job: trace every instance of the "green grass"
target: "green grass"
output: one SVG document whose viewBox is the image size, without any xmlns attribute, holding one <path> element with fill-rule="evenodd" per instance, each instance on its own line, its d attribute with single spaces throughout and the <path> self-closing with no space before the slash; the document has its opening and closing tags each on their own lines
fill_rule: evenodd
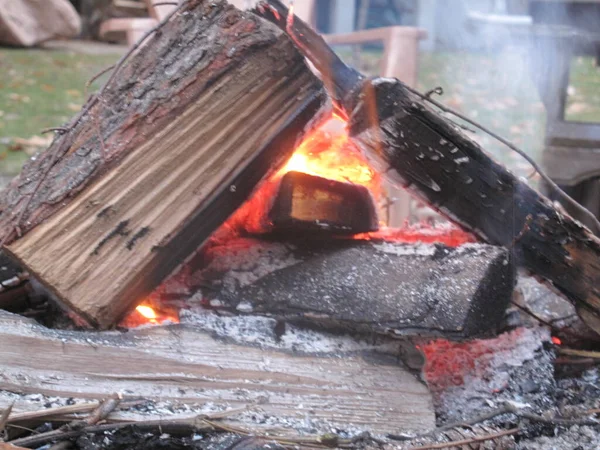
<svg viewBox="0 0 600 450">
<path fill-rule="evenodd" d="M 571 67 L 570 82 L 570 86 L 565 117 L 567 120 L 583 122 L 600 122 L 600 68 L 595 66 L 595 59 L 590 57 L 578 57 L 573 60 Z"/>
<path fill-rule="evenodd" d="M 24 151 L 13 151 L 11 143 L 14 138 L 28 139 L 39 134 L 43 128 L 60 126 L 69 120 L 80 108 L 84 101 L 84 89 L 86 81 L 105 67 L 113 63 L 118 59 L 118 55 L 84 55 L 61 51 L 0 49 L 0 135 L 0 172 L 11 175 L 17 173 L 28 156 Z"/>
</svg>

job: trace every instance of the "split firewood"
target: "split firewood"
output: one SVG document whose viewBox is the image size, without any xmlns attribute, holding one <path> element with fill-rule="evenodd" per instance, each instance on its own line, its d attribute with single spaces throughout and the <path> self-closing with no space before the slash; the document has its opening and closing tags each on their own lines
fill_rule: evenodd
<svg viewBox="0 0 600 450">
<path fill-rule="evenodd" d="M 244 346 L 213 337 L 196 326 L 176 325 L 133 330 L 127 333 L 107 332 L 97 333 L 49 330 L 22 317 L 0 311 L 0 359 L 2 366 L 0 389 L 23 394 L 40 394 L 65 398 L 104 399 L 108 392 L 124 392 L 135 398 L 191 405 L 210 405 L 240 410 L 245 408 L 259 410 L 263 416 L 277 418 L 276 428 L 292 428 L 295 423 L 327 424 L 328 429 L 333 426 L 354 426 L 379 434 L 410 430 L 417 433 L 427 432 L 434 428 L 435 420 L 430 391 L 416 376 L 399 364 L 395 354 L 383 354 L 362 345 L 358 351 L 341 349 L 338 338 L 310 333 L 316 353 L 281 351 L 276 349 Z M 259 434 L 269 429 L 269 421 L 253 421 L 252 414 L 240 414 L 226 418 L 225 423 L 240 426 Z M 13 412 L 22 413 L 24 399 L 16 401 Z M 158 410 L 156 415 L 145 420 L 164 418 Z M 0 396 L 0 410 L 8 407 Z"/>
<path fill-rule="evenodd" d="M 133 55 L 119 63 L 101 91 L 91 99 L 68 127 L 62 128 L 50 148 L 29 162 L 0 198 L 0 238 L 9 254 L 61 301 L 92 324 L 104 328 L 111 327 L 203 243 L 220 224 L 242 204 L 265 174 L 284 162 L 313 121 L 318 121 L 325 98 L 321 84 L 308 68 L 301 54 L 278 28 L 249 12 L 243 13 L 221 0 L 207 1 L 190 0 L 183 3 Z"/>
<path fill-rule="evenodd" d="M 581 318 L 600 334 L 600 241 L 588 228 L 557 209 L 550 201 L 491 158 L 479 145 L 469 138 L 452 122 L 426 104 L 427 96 L 421 96 L 396 79 L 368 79 L 344 64 L 317 33 L 295 16 L 288 15 L 288 8 L 278 0 L 266 0 L 259 4 L 257 12 L 285 30 L 321 74 L 324 82 L 341 113 L 348 118 L 350 132 L 354 141 L 382 172 L 448 218 L 487 242 L 511 249 L 518 264 L 549 282 L 576 306 Z"/>
</svg>

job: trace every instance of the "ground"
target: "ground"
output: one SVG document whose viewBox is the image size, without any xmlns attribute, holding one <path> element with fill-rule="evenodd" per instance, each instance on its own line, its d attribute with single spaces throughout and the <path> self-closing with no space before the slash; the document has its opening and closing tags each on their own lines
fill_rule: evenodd
<svg viewBox="0 0 600 450">
<path fill-rule="evenodd" d="M 3 75 L 0 81 L 0 175 L 7 177 L 14 176 L 37 145 L 45 146 L 40 133 L 42 129 L 63 124 L 78 111 L 84 101 L 85 82 L 101 70 L 116 61 L 123 49 L 119 47 L 99 47 L 95 44 L 85 47 L 79 45 L 61 46 L 52 50 L 32 50 L 0 49 L 0 70 Z M 425 53 L 421 55 L 419 86 L 424 91 L 441 85 L 445 91 L 442 101 L 513 141 L 539 160 L 543 148 L 545 113 L 536 89 L 529 77 L 526 53 L 513 47 L 488 53 Z M 600 70 L 594 66 L 592 58 L 579 58 L 574 61 L 567 114 L 569 120 L 600 121 Z M 528 175 L 531 169 L 523 160 L 479 131 L 473 138 L 479 141 L 499 159 L 521 175 Z M 362 70 L 376 72 L 380 50 L 366 49 L 361 60 Z M 347 56 L 351 53 L 341 48 L 340 53 Z"/>
</svg>

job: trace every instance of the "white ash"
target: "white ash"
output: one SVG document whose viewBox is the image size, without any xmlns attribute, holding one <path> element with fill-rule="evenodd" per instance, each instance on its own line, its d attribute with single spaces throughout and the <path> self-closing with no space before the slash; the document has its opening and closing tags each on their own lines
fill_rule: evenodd
<svg viewBox="0 0 600 450">
<path fill-rule="evenodd" d="M 432 245 L 422 244 L 412 245 L 389 243 L 373 244 L 373 247 L 380 251 L 384 253 L 397 255 L 400 256 L 433 256 L 436 252 L 436 246 Z"/>
<path fill-rule="evenodd" d="M 343 354 L 372 350 L 388 354 L 396 354 L 398 350 L 397 343 L 389 342 L 375 343 L 358 340 L 349 336 L 339 336 L 301 328 L 286 323 L 283 335 L 278 336 L 275 331 L 277 321 L 271 318 L 254 316 L 224 316 L 198 308 L 181 311 L 181 323 L 193 325 L 213 334 L 217 337 L 230 340 L 243 345 L 254 345 L 262 348 L 289 351 L 310 354 L 332 353 Z"/>
<path fill-rule="evenodd" d="M 241 287 L 248 286 L 263 277 L 278 270 L 291 266 L 300 262 L 294 255 L 295 245 L 263 241 L 255 239 L 237 239 L 224 246 L 211 249 L 212 261 L 198 273 L 192 276 L 202 278 L 215 279 L 214 274 L 219 274 L 223 287 L 233 293 Z M 210 274 L 207 278 L 204 274 Z"/>
<path fill-rule="evenodd" d="M 463 385 L 449 387 L 434 397 L 438 416 L 442 422 L 447 423 L 462 420 L 499 408 L 507 401 L 530 405 L 545 410 L 554 406 L 554 394 L 556 387 L 554 379 L 553 354 L 544 348 L 544 344 L 550 341 L 550 333 L 546 328 L 525 329 L 512 348 L 498 351 L 488 360 L 489 365 L 482 373 L 465 376 Z"/>
<path fill-rule="evenodd" d="M 556 436 L 541 436 L 534 439 L 521 441 L 517 445 L 516 450 L 596 450 L 600 449 L 600 432 L 588 426 L 576 426 L 566 429 L 556 430 Z"/>
</svg>

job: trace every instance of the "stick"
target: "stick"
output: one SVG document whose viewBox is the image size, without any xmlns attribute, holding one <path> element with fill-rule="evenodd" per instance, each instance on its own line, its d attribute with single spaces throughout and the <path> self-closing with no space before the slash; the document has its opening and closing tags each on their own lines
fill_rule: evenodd
<svg viewBox="0 0 600 450">
<path fill-rule="evenodd" d="M 14 405 L 14 401 L 13 403 L 0 413 L 0 434 L 4 431 L 10 415 L 12 411 Z"/>
<path fill-rule="evenodd" d="M 560 354 L 568 356 L 576 356 L 584 358 L 595 359 L 593 360 L 600 361 L 600 352 L 588 351 L 569 349 L 563 348 L 559 348 L 558 351 Z"/>
<path fill-rule="evenodd" d="M 30 411 L 19 413 L 14 413 L 9 417 L 8 424 L 17 423 L 17 422 L 33 420 L 43 420 L 52 417 L 78 413 L 84 413 L 92 411 L 100 405 L 97 401 L 92 403 L 86 403 L 82 404 L 51 408 L 37 411 Z"/>
<path fill-rule="evenodd" d="M 419 447 L 413 447 L 408 450 L 429 450 L 444 449 L 454 447 L 458 447 L 476 443 L 484 442 L 494 440 L 501 437 L 512 435 L 516 434 L 520 432 L 520 428 L 515 428 L 497 433 L 484 436 L 476 437 L 459 441 L 437 444 L 428 445 Z"/>
</svg>

